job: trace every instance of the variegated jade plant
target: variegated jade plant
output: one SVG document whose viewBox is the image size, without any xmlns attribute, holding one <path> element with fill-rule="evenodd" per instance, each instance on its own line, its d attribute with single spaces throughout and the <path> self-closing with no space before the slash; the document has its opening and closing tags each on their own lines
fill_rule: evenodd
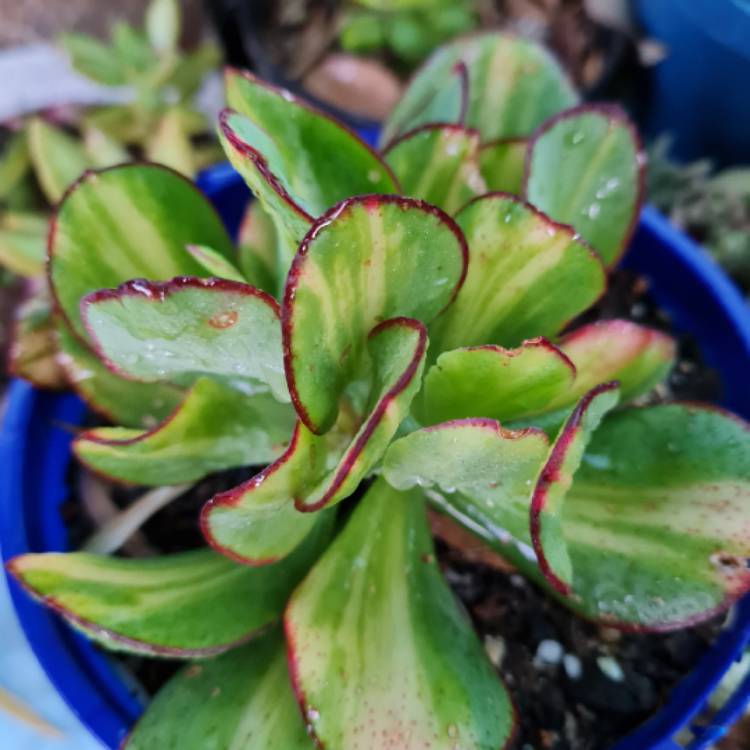
<svg viewBox="0 0 750 750">
<path fill-rule="evenodd" d="M 725 610 L 750 587 L 750 432 L 742 421 L 705 404 L 634 404 L 668 373 L 676 350 L 670 337 L 624 320 L 604 320 L 572 330 L 568 324 L 597 300 L 639 214 L 642 165 L 634 130 L 617 109 L 577 105 L 575 93 L 548 54 L 527 43 L 491 34 L 445 48 L 418 74 L 384 130 L 385 148 L 376 154 L 338 123 L 246 73 L 227 72 L 228 102 L 218 127 L 227 155 L 255 195 L 237 252 L 208 203 L 185 179 L 160 166 L 134 165 L 85 174 L 60 205 L 50 231 L 49 273 L 62 321 L 61 342 L 77 390 L 114 424 L 79 434 L 74 451 L 86 467 L 119 481 L 146 485 L 182 484 L 227 467 L 266 465 L 240 486 L 211 498 L 199 517 L 208 548 L 150 560 L 80 554 L 25 554 L 10 569 L 28 590 L 107 648 L 157 656 L 206 660 L 188 667 L 164 687 L 126 741 L 127 750 L 162 748 L 298 750 L 319 746 L 334 750 L 496 750 L 510 742 L 515 719 L 510 699 L 441 575 L 425 518 L 428 505 L 455 518 L 575 613 L 613 627 L 642 631 L 679 629 Z M 346 497 L 357 501 L 346 520 L 335 515 Z"/>
</svg>

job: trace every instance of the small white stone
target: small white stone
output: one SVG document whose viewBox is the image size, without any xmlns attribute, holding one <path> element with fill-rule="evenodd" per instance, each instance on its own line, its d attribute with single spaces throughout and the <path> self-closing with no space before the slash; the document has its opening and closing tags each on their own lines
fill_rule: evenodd
<svg viewBox="0 0 750 750">
<path fill-rule="evenodd" d="M 539 664 L 551 665 L 555 665 L 559 664 L 563 656 L 563 647 L 559 642 L 549 639 L 545 639 L 539 643 L 534 661 Z"/>
<path fill-rule="evenodd" d="M 580 660 L 577 656 L 570 654 L 566 654 L 563 658 L 563 666 L 569 679 L 574 680 L 579 679 L 582 673 L 582 666 Z"/>
<path fill-rule="evenodd" d="M 624 674 L 622 669 L 618 662 L 614 658 L 607 656 L 602 656 L 597 658 L 597 663 L 601 671 L 612 680 L 616 682 L 624 682 Z"/>
<path fill-rule="evenodd" d="M 484 639 L 484 644 L 485 650 L 492 664 L 497 668 L 501 666 L 505 653 L 505 643 L 502 638 L 489 635 L 486 635 Z"/>
</svg>

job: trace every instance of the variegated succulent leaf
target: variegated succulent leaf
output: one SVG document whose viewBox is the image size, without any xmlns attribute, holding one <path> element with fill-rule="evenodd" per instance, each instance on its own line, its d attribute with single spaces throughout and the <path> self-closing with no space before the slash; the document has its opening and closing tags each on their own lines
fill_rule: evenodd
<svg viewBox="0 0 750 750">
<path fill-rule="evenodd" d="M 122 750 L 151 750 L 155 748 L 179 747 L 183 750 L 225 750 L 229 748 L 242 748 L 246 750 L 313 750 L 314 744 L 307 733 L 305 723 L 294 698 L 289 679 L 284 639 L 279 629 L 273 629 L 250 643 L 214 659 L 186 666 L 161 689 L 125 741 Z"/>
<path fill-rule="evenodd" d="M 379 156 L 354 134 L 332 118 L 304 104 L 287 91 L 273 87 L 248 73 L 228 70 L 226 76 L 226 89 L 229 108 L 221 114 L 219 135 L 227 156 L 272 218 L 278 233 L 279 247 L 283 261 L 281 275 L 285 274 L 294 252 L 314 219 L 340 200 L 363 193 L 393 193 L 397 187 L 391 172 Z"/>
<path fill-rule="evenodd" d="M 462 234 L 454 222 L 438 208 L 412 199 L 388 196 L 365 196 L 341 202 L 314 224 L 296 255 L 287 280 L 282 305 L 282 322 L 285 366 L 291 397 L 302 422 L 313 432 L 323 434 L 335 424 L 343 391 L 362 367 L 362 359 L 366 354 L 368 333 L 381 322 L 396 317 L 409 317 L 427 324 L 452 302 L 466 274 L 467 253 Z"/>
<path fill-rule="evenodd" d="M 558 64 L 544 48 L 532 42 L 499 33 L 491 32 L 471 36 L 443 46 L 432 55 L 414 77 L 403 96 L 387 120 L 381 138 L 381 143 L 386 144 L 407 131 L 431 122 L 453 122 L 477 129 L 483 143 L 502 138 L 527 136 L 547 118 L 577 102 L 577 94 Z M 457 95 L 445 96 L 446 84 L 458 64 L 463 66 L 466 77 L 467 99 L 463 113 L 455 116 Z"/>
<path fill-rule="evenodd" d="M 202 375 L 211 376 L 249 395 L 270 391 L 277 400 L 288 402 L 289 398 L 284 376 L 278 304 L 269 295 L 244 283 L 220 279 L 200 279 L 193 277 L 178 277 L 166 282 L 130 281 L 113 290 L 101 290 L 83 298 L 81 307 L 84 325 L 100 356 L 111 369 L 122 376 L 143 382 L 172 382 L 186 387 Z"/>
<path fill-rule="evenodd" d="M 9 570 L 28 591 L 63 616 L 73 626 L 110 649 L 147 655 L 180 658 L 209 657 L 235 647 L 256 635 L 261 629 L 278 619 L 289 595 L 327 544 L 331 535 L 333 518 L 326 514 L 317 514 L 311 531 L 293 553 L 275 565 L 259 568 L 238 565 L 212 550 L 204 549 L 152 558 L 132 559 L 98 555 L 83 552 L 28 554 L 15 558 L 9 564 Z"/>
<path fill-rule="evenodd" d="M 456 746 L 473 750 L 497 750 L 511 737 L 514 720 L 511 703 L 464 613 L 458 607 L 437 566 L 420 491 L 398 492 L 379 479 L 368 491 L 343 530 L 294 593 L 284 616 L 293 686 L 314 737 L 325 747 L 377 750 L 384 748 L 453 750 Z"/>
<path fill-rule="evenodd" d="M 563 112 L 545 122 L 532 136 L 528 149 L 523 193 L 528 201 L 555 220 L 571 225 L 600 255 L 607 266 L 613 265 L 625 250 L 635 227 L 644 194 L 644 160 L 638 136 L 633 125 L 624 113 L 616 107 L 600 105 L 585 105 Z"/>
</svg>

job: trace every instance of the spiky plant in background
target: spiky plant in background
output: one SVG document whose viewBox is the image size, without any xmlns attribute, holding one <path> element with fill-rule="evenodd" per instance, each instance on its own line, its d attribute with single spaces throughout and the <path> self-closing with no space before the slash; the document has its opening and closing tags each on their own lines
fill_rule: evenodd
<svg viewBox="0 0 750 750">
<path fill-rule="evenodd" d="M 578 106 L 574 91 L 546 52 L 516 39 L 486 34 L 442 50 L 415 79 L 384 130 L 385 149 L 378 155 L 334 121 L 247 74 L 230 70 L 220 136 L 228 156 L 256 196 L 237 252 L 205 199 L 183 178 L 159 166 L 135 165 L 86 174 L 61 202 L 51 229 L 49 273 L 61 316 L 61 342 L 80 393 L 116 425 L 88 430 L 75 439 L 75 453 L 87 467 L 120 481 L 153 486 L 186 483 L 226 467 L 269 464 L 249 481 L 208 501 L 199 520 L 209 548 L 152 559 L 126 559 L 81 553 L 24 555 L 10 569 L 28 590 L 107 648 L 188 659 L 222 656 L 186 667 L 160 691 L 125 747 L 311 749 L 314 740 L 330 750 L 498 749 L 510 741 L 515 723 L 510 699 L 439 572 L 425 518 L 428 503 L 462 523 L 573 611 L 610 626 L 646 631 L 679 629 L 726 609 L 750 587 L 750 434 L 745 423 L 710 406 L 678 404 L 636 407 L 631 402 L 666 377 L 676 350 L 670 337 L 626 321 L 609 320 L 561 333 L 605 291 L 608 270 L 626 247 L 642 197 L 642 160 L 633 128 L 616 108 Z M 337 507 L 346 497 L 356 500 L 350 517 L 337 519 Z"/>
</svg>

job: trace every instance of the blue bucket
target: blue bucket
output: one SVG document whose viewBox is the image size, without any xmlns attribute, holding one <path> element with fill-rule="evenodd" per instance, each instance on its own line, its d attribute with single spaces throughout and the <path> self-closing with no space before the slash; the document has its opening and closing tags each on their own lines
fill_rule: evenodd
<svg viewBox="0 0 750 750">
<path fill-rule="evenodd" d="M 750 368 L 750 312 L 738 292 L 707 254 L 681 234 L 653 209 L 646 208 L 623 265 L 651 280 L 656 301 L 672 316 L 676 329 L 694 334 L 706 362 L 718 371 L 723 387 L 723 404 L 750 420 L 750 396 L 745 381 Z M 39 392 L 20 380 L 10 384 L 0 443 L 0 551 L 4 562 L 21 553 L 65 550 L 68 538 L 58 510 L 66 495 L 66 474 L 70 461 L 71 428 L 81 423 L 86 408 L 75 396 Z M 144 708 L 114 660 L 67 626 L 58 616 L 32 600 L 11 577 L 8 584 L 20 623 L 35 654 L 57 690 L 87 728 L 109 748 L 116 749 Z M 704 727 L 693 727 L 693 743 L 681 747 L 671 739 L 677 731 L 687 728 L 704 708 L 708 697 L 750 641 L 750 597 L 735 607 L 733 621 L 672 693 L 668 702 L 651 720 L 619 743 L 614 750 L 700 750 L 711 745 L 742 712 L 750 694 L 750 677 Z M 197 182 L 215 204 L 231 232 L 235 233 L 249 194 L 241 178 L 226 164 L 205 171 Z"/>
<path fill-rule="evenodd" d="M 666 132 L 673 133 L 673 154 L 683 160 L 710 156 L 723 165 L 750 163 L 750 98 L 747 94 L 750 83 L 750 0 L 636 0 L 636 14 L 646 34 L 665 45 L 667 57 L 649 70 L 646 108 L 643 125 L 645 131 L 653 136 Z"/>
</svg>

